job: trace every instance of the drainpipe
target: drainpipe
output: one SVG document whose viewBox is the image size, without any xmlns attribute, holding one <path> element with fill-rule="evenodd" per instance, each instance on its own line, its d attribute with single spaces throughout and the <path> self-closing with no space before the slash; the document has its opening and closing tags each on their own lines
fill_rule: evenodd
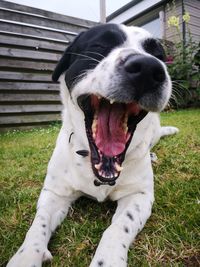
<svg viewBox="0 0 200 267">
<path fill-rule="evenodd" d="M 100 22 L 102 23 L 106 23 L 106 5 L 105 1 L 107 0 L 100 0 Z"/>
<path fill-rule="evenodd" d="M 183 42 L 183 46 L 185 46 L 186 40 L 186 25 L 184 20 L 182 19 L 182 34 Z M 183 16 L 185 13 L 185 11 L 184 0 L 181 0 L 182 4 L 182 18 Z"/>
</svg>

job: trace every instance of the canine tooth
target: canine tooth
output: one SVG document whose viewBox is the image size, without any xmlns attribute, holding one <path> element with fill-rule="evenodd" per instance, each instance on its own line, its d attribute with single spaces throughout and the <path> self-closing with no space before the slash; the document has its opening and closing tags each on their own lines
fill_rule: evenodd
<svg viewBox="0 0 200 267">
<path fill-rule="evenodd" d="M 96 135 L 97 125 L 97 116 L 94 116 L 94 119 L 92 125 L 92 129 L 93 137 L 95 140 Z"/>
<path fill-rule="evenodd" d="M 101 169 L 99 172 L 100 177 L 101 176 L 103 176 L 103 171 Z"/>
<path fill-rule="evenodd" d="M 95 164 L 94 166 L 97 170 L 101 170 L 100 169 L 102 165 L 102 163 L 98 163 L 100 164 Z"/>
<path fill-rule="evenodd" d="M 119 172 L 123 170 L 123 167 L 121 166 L 116 162 L 115 165 L 116 170 Z"/>
<path fill-rule="evenodd" d="M 115 179 L 118 175 L 116 172 L 114 175 Z"/>
<path fill-rule="evenodd" d="M 96 97 L 100 100 L 102 97 L 99 95 Z"/>
<path fill-rule="evenodd" d="M 115 102 L 114 99 L 111 99 L 109 100 L 111 105 L 112 104 Z"/>
</svg>

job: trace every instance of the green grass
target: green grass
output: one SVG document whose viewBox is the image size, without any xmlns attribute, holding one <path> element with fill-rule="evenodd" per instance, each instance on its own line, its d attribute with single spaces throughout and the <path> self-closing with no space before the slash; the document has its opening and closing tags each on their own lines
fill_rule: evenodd
<svg viewBox="0 0 200 267">
<path fill-rule="evenodd" d="M 154 165 L 155 181 L 155 202 L 152 215 L 142 232 L 138 235 L 135 242 L 129 252 L 129 266 L 194 266 L 200 266 L 200 179 L 200 109 L 187 110 L 162 114 L 161 119 L 163 125 L 173 125 L 179 127 L 180 131 L 179 135 L 163 138 L 154 149 L 159 159 L 158 163 Z M 8 259 L 16 250 L 21 243 L 34 217 L 36 203 L 46 171 L 48 161 L 54 148 L 57 135 L 59 131 L 59 126 L 54 126 L 46 129 L 35 130 L 24 132 L 14 132 L 0 135 L 0 226 L 0 266 L 5 266 Z M 49 247 L 54 257 L 52 262 L 44 266 L 59 267 L 87 267 L 103 232 L 110 223 L 116 204 L 111 202 L 97 203 L 82 197 L 71 209 L 67 218 L 53 236 Z"/>
</svg>

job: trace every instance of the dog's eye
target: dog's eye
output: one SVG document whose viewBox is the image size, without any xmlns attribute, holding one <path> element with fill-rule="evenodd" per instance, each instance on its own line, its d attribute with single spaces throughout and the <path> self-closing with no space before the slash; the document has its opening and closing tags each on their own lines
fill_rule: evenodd
<svg viewBox="0 0 200 267">
<path fill-rule="evenodd" d="M 157 54 L 153 55 L 157 58 L 162 61 L 165 61 L 165 56 L 163 54 L 155 55 Z"/>
<path fill-rule="evenodd" d="M 154 39 L 146 39 L 143 43 L 142 45 L 145 51 L 150 54 L 154 56 L 160 60 L 165 62 L 166 58 L 165 52 L 162 46 L 158 40 Z"/>
</svg>

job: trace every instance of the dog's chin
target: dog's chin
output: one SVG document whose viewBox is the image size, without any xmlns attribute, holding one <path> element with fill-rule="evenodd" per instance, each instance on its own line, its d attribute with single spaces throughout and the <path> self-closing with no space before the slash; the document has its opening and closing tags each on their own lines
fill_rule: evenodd
<svg viewBox="0 0 200 267">
<path fill-rule="evenodd" d="M 95 95 L 80 95 L 77 100 L 80 107 L 84 113 L 85 117 L 85 128 L 91 152 L 91 163 L 94 174 L 97 178 L 94 182 L 96 186 L 103 184 L 114 185 L 122 170 L 123 169 L 122 164 L 124 160 L 126 152 L 132 139 L 135 130 L 138 123 L 146 116 L 147 112 L 139 106 L 139 104 L 135 102 L 128 103 L 117 102 Z"/>
</svg>

